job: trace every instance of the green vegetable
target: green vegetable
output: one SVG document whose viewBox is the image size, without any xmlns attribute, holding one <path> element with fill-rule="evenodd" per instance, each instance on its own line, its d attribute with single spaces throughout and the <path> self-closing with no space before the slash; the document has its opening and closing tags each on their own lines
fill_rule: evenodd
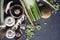
<svg viewBox="0 0 60 40">
<path fill-rule="evenodd" d="M 39 18 L 41 17 L 41 12 L 38 7 L 37 7 L 38 5 L 36 4 L 36 2 L 35 2 L 36 6 L 35 6 L 39 15 Z M 36 0 L 35 0 L 36 1 Z"/>
<path fill-rule="evenodd" d="M 39 26 L 38 24 L 36 27 L 37 30 L 40 30 L 41 28 L 40 24 Z"/>
<path fill-rule="evenodd" d="M 36 20 L 32 12 L 31 7 L 30 10 L 28 10 L 31 20 L 35 20 L 34 21 Z"/>
<path fill-rule="evenodd" d="M 32 9 L 32 11 L 34 15 L 36 20 L 38 20 L 39 16 L 39 15 L 35 6 L 31 7 Z"/>
<path fill-rule="evenodd" d="M 33 38 L 34 33 L 34 29 L 31 25 L 27 25 L 26 28 L 25 32 L 26 38 L 26 40 L 29 40 L 32 36 Z"/>
<path fill-rule="evenodd" d="M 26 33 L 26 40 L 28 40 L 32 37 L 34 36 L 34 29 L 30 24 L 26 26 L 25 35 Z M 40 25 L 36 25 L 37 30 L 40 30 L 41 28 L 41 26 Z"/>
<path fill-rule="evenodd" d="M 24 0 L 25 5 L 29 13 L 30 17 L 32 20 L 33 21 L 35 21 L 39 19 L 41 15 L 40 11 L 39 10 L 37 5 L 36 0 Z"/>
</svg>

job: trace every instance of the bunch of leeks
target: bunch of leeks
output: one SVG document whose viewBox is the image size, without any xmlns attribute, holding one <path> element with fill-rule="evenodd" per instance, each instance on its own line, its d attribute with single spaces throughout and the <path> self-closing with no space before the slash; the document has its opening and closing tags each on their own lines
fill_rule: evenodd
<svg viewBox="0 0 60 40">
<path fill-rule="evenodd" d="M 40 19 L 41 14 L 36 2 L 36 0 L 24 0 L 25 5 L 30 17 L 32 21 L 36 21 L 36 20 Z"/>
</svg>

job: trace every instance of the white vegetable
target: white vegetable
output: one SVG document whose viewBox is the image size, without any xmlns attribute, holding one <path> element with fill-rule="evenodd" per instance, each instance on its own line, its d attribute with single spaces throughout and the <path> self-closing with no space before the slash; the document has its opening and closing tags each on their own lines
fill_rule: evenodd
<svg viewBox="0 0 60 40">
<path fill-rule="evenodd" d="M 7 5 L 6 9 L 5 10 L 6 14 L 9 9 L 12 2 L 13 4 L 13 1 L 10 1 Z"/>
<path fill-rule="evenodd" d="M 29 7 L 34 5 L 34 1 L 32 0 L 24 0 L 26 5 L 26 7 L 27 5 L 29 9 L 31 8 Z"/>
</svg>

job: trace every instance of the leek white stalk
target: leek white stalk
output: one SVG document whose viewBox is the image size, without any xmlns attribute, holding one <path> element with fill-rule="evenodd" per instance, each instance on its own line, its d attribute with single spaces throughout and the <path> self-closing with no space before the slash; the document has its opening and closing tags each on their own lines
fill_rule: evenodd
<svg viewBox="0 0 60 40">
<path fill-rule="evenodd" d="M 4 9 L 3 8 L 4 0 L 0 0 L 0 28 L 5 28 L 6 26 L 4 22 Z"/>
</svg>

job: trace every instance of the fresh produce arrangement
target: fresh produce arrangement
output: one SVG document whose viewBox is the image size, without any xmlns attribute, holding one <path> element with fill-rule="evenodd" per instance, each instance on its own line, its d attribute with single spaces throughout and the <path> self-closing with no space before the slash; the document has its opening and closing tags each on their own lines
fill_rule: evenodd
<svg viewBox="0 0 60 40">
<path fill-rule="evenodd" d="M 52 12 L 52 11 L 50 8 L 52 8 L 53 9 L 54 9 L 55 12 L 56 11 L 60 8 L 54 3 L 57 1 L 53 0 L 0 0 L 0 32 L 1 38 L 6 37 L 8 39 L 12 39 L 16 40 L 20 39 L 24 36 L 25 36 L 25 40 L 30 40 L 30 38 L 34 37 L 35 33 L 34 32 L 36 28 L 39 32 L 41 28 L 41 25 L 37 22 L 35 22 L 41 19 L 39 18 L 49 18 Z M 49 4 L 50 9 L 49 7 L 48 9 L 48 7 L 46 7 L 46 5 L 47 3 L 48 6 Z M 48 24 L 46 22 L 45 21 L 44 25 Z M 46 4 L 45 4 L 40 3 L 43 2 Z M 42 9 L 42 10 L 41 11 L 41 9 Z M 25 34 L 24 35 L 24 33 L 25 33 Z"/>
<path fill-rule="evenodd" d="M 34 35 L 34 30 L 35 30 L 30 24 L 26 26 L 25 34 L 26 36 L 26 40 L 28 40 L 33 37 L 34 37 L 35 33 Z M 41 26 L 40 25 L 36 25 L 36 28 L 39 32 L 41 28 Z"/>
</svg>

